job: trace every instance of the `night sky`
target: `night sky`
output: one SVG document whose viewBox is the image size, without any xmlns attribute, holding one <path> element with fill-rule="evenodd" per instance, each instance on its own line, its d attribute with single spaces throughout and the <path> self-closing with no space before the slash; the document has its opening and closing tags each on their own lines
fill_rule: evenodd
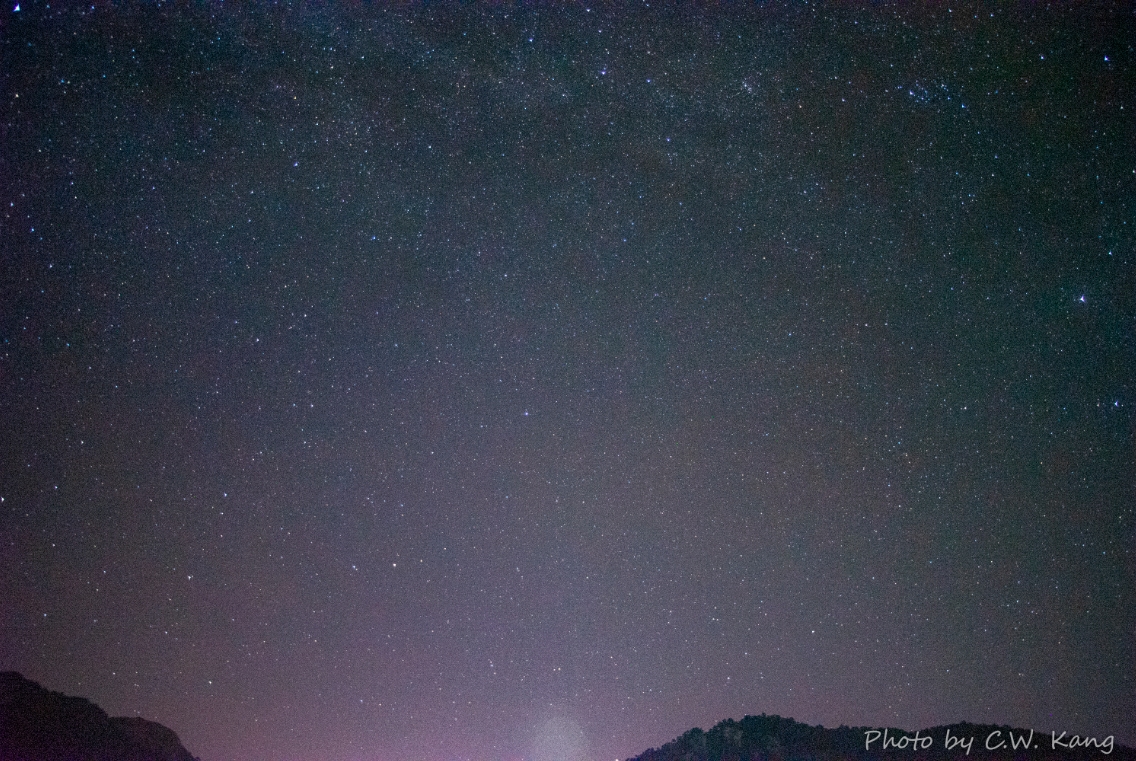
<svg viewBox="0 0 1136 761">
<path fill-rule="evenodd" d="M 67 5 L 8 1 L 0 27 L 0 665 L 122 716 L 139 714 L 170 726 L 204 761 L 575 761 L 626 758 L 693 728 L 764 711 L 814 723 L 917 728 L 967 719 L 1136 740 L 1136 22 L 1131 5 L 820 8 L 799 3 L 748 8 L 377 6 Z"/>
</svg>

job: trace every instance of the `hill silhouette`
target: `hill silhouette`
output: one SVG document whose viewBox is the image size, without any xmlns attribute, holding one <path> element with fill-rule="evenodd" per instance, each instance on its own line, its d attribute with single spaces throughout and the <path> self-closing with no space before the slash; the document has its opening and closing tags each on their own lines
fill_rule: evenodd
<svg viewBox="0 0 1136 761">
<path fill-rule="evenodd" d="M 99 707 L 85 699 L 47 690 L 16 672 L 0 672 L 0 761 L 199 761 L 183 747 L 175 732 L 158 723 L 134 717 L 110 717 Z"/>
<path fill-rule="evenodd" d="M 1088 737 L 1000 726 L 960 723 L 912 732 L 893 728 L 845 727 L 830 729 L 765 714 L 721 722 L 708 731 L 694 728 L 658 749 L 653 748 L 627 761 L 940 761 L 970 759 L 985 761 L 1136 761 L 1136 749 L 1115 744 L 1111 736 Z M 14 671 L 0 672 L 0 761 L 200 761 L 186 750 L 175 733 L 159 723 L 133 717 L 110 717 L 91 701 L 50 691 Z"/>
<path fill-rule="evenodd" d="M 876 761 L 940 761 L 970 759 L 981 761 L 1075 761 L 1136 761 L 1136 750 L 1115 744 L 1110 735 L 1090 738 L 1070 734 L 1040 732 L 1002 726 L 962 723 L 921 730 L 917 733 L 903 730 L 859 727 L 842 727 L 835 729 L 807 725 L 787 718 L 762 715 L 721 722 L 708 731 L 695 728 L 658 749 L 651 749 L 628 761 Z M 958 742 L 948 748 L 948 737 Z"/>
</svg>

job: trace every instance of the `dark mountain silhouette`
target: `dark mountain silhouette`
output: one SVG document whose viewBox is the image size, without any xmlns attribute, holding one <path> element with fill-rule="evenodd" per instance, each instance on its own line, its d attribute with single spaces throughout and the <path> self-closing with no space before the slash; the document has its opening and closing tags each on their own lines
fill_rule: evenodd
<svg viewBox="0 0 1136 761">
<path fill-rule="evenodd" d="M 97 706 L 87 700 L 47 690 L 16 672 L 0 672 L 0 761 L 199 761 L 183 747 L 175 733 L 163 725 L 140 718 L 110 717 Z"/>
<path fill-rule="evenodd" d="M 781 716 L 745 716 L 741 721 L 725 720 L 708 731 L 693 729 L 658 749 L 651 749 L 628 761 L 945 761 L 979 760 L 984 761 L 1136 761 L 1136 750 L 1115 744 L 1109 736 L 1089 738 L 1058 732 L 1052 734 L 1009 727 L 963 723 L 921 730 L 917 733 L 895 729 L 865 728 L 842 727 L 835 729 L 807 725 Z M 961 739 L 963 744 L 947 748 L 948 731 L 950 738 Z M 971 749 L 968 754 L 965 744 L 969 739 Z"/>
</svg>

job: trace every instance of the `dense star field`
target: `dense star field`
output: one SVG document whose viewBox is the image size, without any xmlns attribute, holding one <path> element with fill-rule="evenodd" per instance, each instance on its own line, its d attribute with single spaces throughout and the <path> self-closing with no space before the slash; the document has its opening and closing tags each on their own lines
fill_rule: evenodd
<svg viewBox="0 0 1136 761">
<path fill-rule="evenodd" d="M 0 666 L 122 714 L 162 721 L 205 761 L 622 759 L 728 717 L 771 712 L 810 723 L 918 727 L 964 720 L 1136 739 L 1136 435 L 1136 51 L 1132 5 L 823 8 L 795 3 L 746 8 L 379 6 L 79 5 L 8 2 L 0 26 Z"/>
</svg>

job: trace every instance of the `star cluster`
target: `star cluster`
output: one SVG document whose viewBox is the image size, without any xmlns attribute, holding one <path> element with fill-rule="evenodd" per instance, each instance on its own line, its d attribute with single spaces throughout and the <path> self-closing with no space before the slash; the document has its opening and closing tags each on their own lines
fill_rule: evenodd
<svg viewBox="0 0 1136 761">
<path fill-rule="evenodd" d="M 968 719 L 1136 739 L 1133 404 L 1136 363 L 1134 19 L 1125 5 L 919 9 L 773 4 L 756 8 L 451 6 L 386 8 L 199 4 L 68 7 L 25 2 L 0 24 L 0 665 L 124 715 L 138 713 L 172 726 L 194 754 L 212 759 L 598 759 L 630 756 L 695 727 L 765 711 L 811 723 L 919 727 Z"/>
</svg>

